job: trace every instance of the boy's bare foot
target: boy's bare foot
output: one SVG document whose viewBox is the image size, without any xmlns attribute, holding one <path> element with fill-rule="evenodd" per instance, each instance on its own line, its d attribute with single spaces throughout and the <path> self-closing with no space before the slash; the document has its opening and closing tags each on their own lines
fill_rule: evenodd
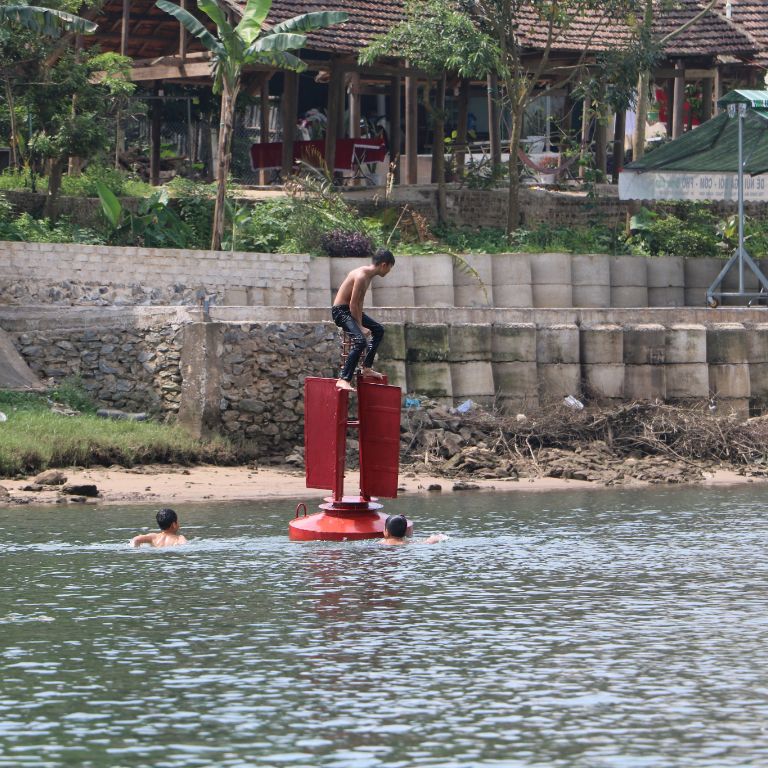
<svg viewBox="0 0 768 768">
<path fill-rule="evenodd" d="M 354 388 L 349 381 L 342 379 L 338 379 L 335 386 L 338 390 L 351 391 L 355 392 Z"/>
<path fill-rule="evenodd" d="M 369 378 L 380 379 L 384 379 L 385 377 L 384 375 L 376 371 L 371 368 L 361 368 L 363 377 Z"/>
</svg>

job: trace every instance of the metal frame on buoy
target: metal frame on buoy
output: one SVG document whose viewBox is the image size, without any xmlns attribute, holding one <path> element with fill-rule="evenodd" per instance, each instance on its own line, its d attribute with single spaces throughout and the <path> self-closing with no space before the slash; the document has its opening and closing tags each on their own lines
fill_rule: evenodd
<svg viewBox="0 0 768 768">
<path fill-rule="evenodd" d="M 289 538 L 293 540 L 350 540 L 383 537 L 386 516 L 377 498 L 397 498 L 399 467 L 401 388 L 387 384 L 387 379 L 369 379 L 357 374 L 358 419 L 349 419 L 349 391 L 336 388 L 336 379 L 309 377 L 305 381 L 305 470 L 307 487 L 332 491 L 332 496 L 325 498 L 319 512 L 308 515 L 305 503 L 298 505 L 295 518 L 289 523 Z M 359 495 L 344 496 L 344 481 L 347 435 L 350 428 L 358 431 L 360 475 Z M 412 533 L 412 525 L 409 521 L 408 534 Z"/>
</svg>

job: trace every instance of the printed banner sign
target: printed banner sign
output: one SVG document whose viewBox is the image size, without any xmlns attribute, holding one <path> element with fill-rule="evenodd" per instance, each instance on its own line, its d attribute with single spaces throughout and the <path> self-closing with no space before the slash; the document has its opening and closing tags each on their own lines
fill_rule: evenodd
<svg viewBox="0 0 768 768">
<path fill-rule="evenodd" d="M 736 201 L 738 195 L 737 174 L 719 173 L 659 172 L 650 171 L 639 173 L 626 170 L 619 175 L 619 198 L 627 200 L 631 199 L 644 200 L 715 200 Z M 754 176 L 744 175 L 744 202 L 768 201 L 768 174 Z"/>
</svg>

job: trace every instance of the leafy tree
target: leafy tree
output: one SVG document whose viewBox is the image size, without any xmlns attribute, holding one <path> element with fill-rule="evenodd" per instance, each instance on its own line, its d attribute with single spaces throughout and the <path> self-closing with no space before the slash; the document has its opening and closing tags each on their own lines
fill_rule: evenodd
<svg viewBox="0 0 768 768">
<path fill-rule="evenodd" d="M 19 150 L 23 147 L 30 166 L 46 163 L 49 177 L 44 216 L 53 219 L 65 164 L 70 156 L 90 158 L 106 144 L 107 134 L 104 118 L 112 101 L 133 91 L 134 87 L 128 76 L 130 60 L 113 54 L 99 54 L 96 50 L 74 51 L 65 48 L 50 64 L 53 42 L 65 32 L 92 33 L 97 27 L 93 22 L 63 10 L 44 7 L 12 5 L 0 7 L 0 19 L 3 23 L 0 39 L 0 48 L 4 54 L 2 70 L 9 113 L 10 134 L 14 165 L 18 166 Z M 17 125 L 17 103 L 27 108 L 32 128 L 24 140 Z"/>
<path fill-rule="evenodd" d="M 617 21 L 626 19 L 639 0 L 575 0 L 567 5 L 557 0 L 475 0 L 474 7 L 482 26 L 496 41 L 500 50 L 500 76 L 503 82 L 510 120 L 509 153 L 509 191 L 506 230 L 511 233 L 518 227 L 520 216 L 519 192 L 520 186 L 520 163 L 517 153 L 526 109 L 535 96 L 535 91 L 545 73 L 552 78 L 550 63 L 553 50 L 566 40 L 571 29 L 577 21 L 580 33 L 587 38 L 579 43 L 582 53 L 567 73 L 551 84 L 552 89 L 562 87 L 581 72 L 595 35 Z M 544 43 L 535 45 L 538 58 L 532 59 L 530 38 L 533 31 Z"/>
<path fill-rule="evenodd" d="M 65 32 L 70 31 L 83 34 L 90 34 L 97 28 L 96 24 L 66 11 L 51 8 L 25 5 L 0 5 L 0 78 L 2 78 L 8 111 L 9 131 L 9 144 L 11 152 L 11 164 L 14 168 L 19 166 L 19 141 L 15 86 L 18 79 L 33 79 L 38 64 L 47 51 L 49 41 L 57 39 Z"/>
<path fill-rule="evenodd" d="M 639 160 L 644 156 L 647 117 L 651 88 L 651 74 L 653 66 L 661 56 L 665 45 L 683 32 L 712 10 L 719 0 L 711 0 L 693 17 L 656 41 L 653 37 L 654 14 L 658 8 L 669 6 L 669 0 L 656 5 L 653 0 L 643 0 L 642 17 L 632 24 L 634 31 L 634 40 L 633 44 L 637 51 L 638 68 L 635 134 L 633 138 L 633 160 Z"/>
<path fill-rule="evenodd" d="M 407 60 L 411 66 L 425 73 L 428 79 L 422 91 L 421 99 L 432 120 L 438 194 L 438 220 L 444 224 L 446 214 L 444 146 L 445 130 L 445 115 L 444 100 L 447 71 L 466 78 L 479 78 L 496 69 L 499 61 L 499 52 L 494 40 L 480 30 L 470 17 L 451 0 L 407 0 L 405 7 L 405 20 L 377 38 L 360 53 L 360 61 L 367 65 L 384 56 L 396 56 Z"/>
<path fill-rule="evenodd" d="M 104 116 L 109 110 L 109 104 L 121 95 L 132 92 L 134 86 L 127 77 L 130 60 L 113 54 L 99 54 L 89 51 L 77 52 L 67 51 L 25 97 L 32 111 L 36 129 L 29 138 L 29 156 L 38 162 L 46 162 L 48 169 L 48 187 L 44 216 L 54 218 L 63 173 L 69 157 L 89 158 L 105 148 L 109 137 Z"/>
<path fill-rule="evenodd" d="M 214 81 L 213 92 L 221 95 L 220 126 L 218 140 L 217 185 L 211 249 L 220 250 L 225 221 L 226 187 L 231 161 L 231 144 L 236 103 L 240 87 L 243 68 L 249 65 L 259 64 L 301 73 L 307 65 L 290 52 L 302 49 L 306 41 L 306 33 L 346 21 L 348 17 L 347 13 L 324 11 L 304 14 L 276 24 L 267 32 L 262 29 L 273 0 L 248 0 L 241 21 L 235 27 L 228 21 L 228 11 L 220 0 L 197 0 L 197 7 L 216 25 L 216 35 L 210 31 L 190 13 L 168 0 L 158 0 L 157 6 L 173 16 L 211 52 Z"/>
</svg>

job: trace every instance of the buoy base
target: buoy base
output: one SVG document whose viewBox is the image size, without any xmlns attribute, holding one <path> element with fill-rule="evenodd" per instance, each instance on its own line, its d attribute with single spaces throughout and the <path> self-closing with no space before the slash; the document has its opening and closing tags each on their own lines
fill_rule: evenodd
<svg viewBox="0 0 768 768">
<path fill-rule="evenodd" d="M 387 515 L 379 510 L 383 507 L 374 499 L 368 500 L 358 496 L 352 497 L 345 496 L 340 500 L 334 500 L 329 497 L 325 499 L 325 503 L 320 505 L 321 512 L 310 515 L 299 516 L 298 507 L 296 518 L 289 522 L 289 539 L 294 540 L 323 540 L 336 541 L 370 539 L 383 537 Z M 412 526 L 409 522 L 408 534 L 412 533 Z"/>
</svg>

